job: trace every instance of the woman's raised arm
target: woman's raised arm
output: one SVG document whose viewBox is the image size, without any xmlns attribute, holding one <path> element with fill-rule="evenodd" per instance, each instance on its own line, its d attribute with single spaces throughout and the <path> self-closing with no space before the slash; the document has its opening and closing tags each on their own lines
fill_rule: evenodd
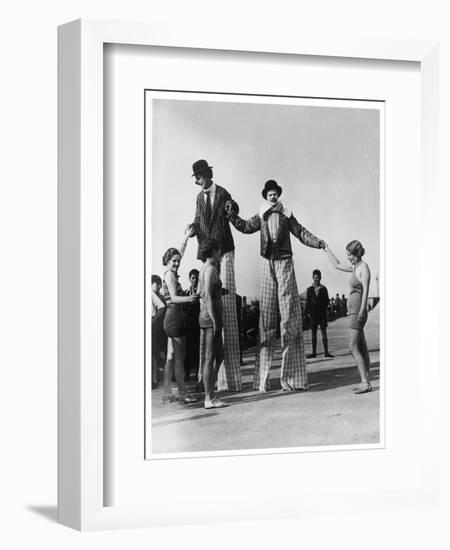
<svg viewBox="0 0 450 550">
<path fill-rule="evenodd" d="M 195 232 L 193 227 L 191 226 L 187 226 L 185 233 L 184 238 L 179 249 L 180 254 L 181 258 L 183 257 L 187 246 L 187 243 L 190 237 L 194 236 Z"/>
<path fill-rule="evenodd" d="M 330 261 L 335 268 L 342 271 L 347 272 L 352 272 L 353 270 L 351 266 L 346 265 L 339 261 L 327 244 L 325 242 L 325 247 L 324 249 Z"/>
</svg>

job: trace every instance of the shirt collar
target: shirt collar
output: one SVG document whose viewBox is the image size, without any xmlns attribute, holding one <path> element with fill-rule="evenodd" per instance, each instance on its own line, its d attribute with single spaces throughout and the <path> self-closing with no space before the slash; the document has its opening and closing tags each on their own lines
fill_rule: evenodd
<svg viewBox="0 0 450 550">
<path fill-rule="evenodd" d="M 209 194 L 213 194 L 214 195 L 216 191 L 216 186 L 214 182 L 212 182 L 212 184 L 207 190 L 203 189 L 203 193 Z"/>
</svg>

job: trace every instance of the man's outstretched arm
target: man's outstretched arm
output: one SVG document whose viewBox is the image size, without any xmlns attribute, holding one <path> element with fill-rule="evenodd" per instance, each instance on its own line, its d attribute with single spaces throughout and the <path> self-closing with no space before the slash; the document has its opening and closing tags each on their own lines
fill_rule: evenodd
<svg viewBox="0 0 450 550">
<path fill-rule="evenodd" d="M 317 237 L 300 224 L 292 214 L 289 220 L 289 227 L 292 234 L 296 237 L 305 245 L 314 248 L 325 248 L 325 242 Z"/>
<path fill-rule="evenodd" d="M 245 220 L 241 218 L 237 215 L 238 207 L 237 203 L 232 200 L 228 200 L 225 206 L 226 213 L 229 220 L 237 230 L 241 232 L 246 234 L 250 234 L 260 230 L 261 226 L 261 220 L 259 215 L 255 215 L 249 219 Z"/>
</svg>

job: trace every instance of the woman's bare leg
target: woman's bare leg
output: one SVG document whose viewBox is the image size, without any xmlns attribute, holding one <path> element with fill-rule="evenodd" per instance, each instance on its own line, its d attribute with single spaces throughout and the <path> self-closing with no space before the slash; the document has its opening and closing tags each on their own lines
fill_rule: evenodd
<svg viewBox="0 0 450 550">
<path fill-rule="evenodd" d="M 215 336 L 214 347 L 215 345 L 215 361 L 213 365 L 214 385 L 214 389 L 216 383 L 219 370 L 222 363 L 224 359 L 224 352 L 222 335 L 221 333 Z"/>
<path fill-rule="evenodd" d="M 202 377 L 205 390 L 205 401 L 212 401 L 214 396 L 215 382 L 214 364 L 215 360 L 214 337 L 214 333 L 213 328 L 202 329 L 204 348 L 204 359 Z"/>
<path fill-rule="evenodd" d="M 361 345 L 360 340 L 361 331 L 354 329 L 349 329 L 349 344 L 350 350 L 356 362 L 359 373 L 361 377 L 361 382 L 364 384 L 368 383 L 365 360 L 363 355 L 360 350 Z"/>
<path fill-rule="evenodd" d="M 186 391 L 184 379 L 184 371 L 185 349 L 185 343 L 186 337 L 182 336 L 180 337 L 172 338 L 172 340 L 174 351 L 174 357 L 175 377 L 178 387 L 180 395 L 185 395 Z"/>
<path fill-rule="evenodd" d="M 363 329 L 361 332 L 360 342 L 361 346 L 361 352 L 363 356 L 365 361 L 366 371 L 367 380 L 369 381 L 370 379 L 370 358 L 369 354 L 366 340 L 365 335 Z"/>
<path fill-rule="evenodd" d="M 167 344 L 167 355 L 166 362 L 164 368 L 164 396 L 170 396 L 170 386 L 173 374 L 174 362 L 175 357 L 174 352 L 173 339 L 169 337 Z"/>
<path fill-rule="evenodd" d="M 209 408 L 211 403 L 214 401 L 214 407 L 223 407 L 227 405 L 225 403 L 215 399 L 215 389 L 218 372 L 224 357 L 223 343 L 221 334 L 215 336 L 212 328 L 202 329 L 202 336 L 204 344 L 205 353 L 205 357 L 203 365 L 203 379 L 205 390 L 205 407 L 207 403 Z"/>
</svg>

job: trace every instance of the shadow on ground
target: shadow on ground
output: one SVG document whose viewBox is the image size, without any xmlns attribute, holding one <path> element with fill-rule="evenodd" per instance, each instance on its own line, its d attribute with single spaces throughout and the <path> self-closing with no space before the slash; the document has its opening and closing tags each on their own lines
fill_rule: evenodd
<svg viewBox="0 0 450 550">
<path fill-rule="evenodd" d="M 360 383 L 360 379 L 357 368 L 353 366 L 351 367 L 342 367 L 310 373 L 308 377 L 309 379 L 309 387 L 308 392 L 318 392 L 330 390 L 348 386 L 355 386 Z M 229 404 L 236 405 L 268 400 L 268 399 L 292 396 L 302 391 L 296 392 L 282 391 L 279 379 L 271 379 L 271 389 L 265 393 L 261 393 L 254 390 L 252 382 L 243 384 L 241 392 L 220 392 L 220 396 Z M 373 391 L 378 391 L 379 369 L 379 361 L 371 364 L 371 382 L 373 386 Z M 191 410 L 203 408 L 203 401 L 198 402 L 184 407 Z M 207 414 L 212 416 L 219 413 L 206 413 L 201 415 L 191 417 L 184 420 L 193 420 L 197 418 L 204 418 Z M 246 396 L 246 392 L 251 392 Z"/>
<path fill-rule="evenodd" d="M 309 374 L 309 391 L 312 392 L 324 391 L 350 385 L 358 385 L 361 381 L 358 371 L 354 366 L 327 370 L 323 370 L 319 372 L 314 372 Z M 373 383 L 379 381 L 379 362 L 372 363 L 370 371 L 370 378 L 374 391 L 377 391 L 378 385 Z"/>
<path fill-rule="evenodd" d="M 31 505 L 26 507 L 28 510 L 54 523 L 57 522 L 57 506 Z"/>
</svg>

